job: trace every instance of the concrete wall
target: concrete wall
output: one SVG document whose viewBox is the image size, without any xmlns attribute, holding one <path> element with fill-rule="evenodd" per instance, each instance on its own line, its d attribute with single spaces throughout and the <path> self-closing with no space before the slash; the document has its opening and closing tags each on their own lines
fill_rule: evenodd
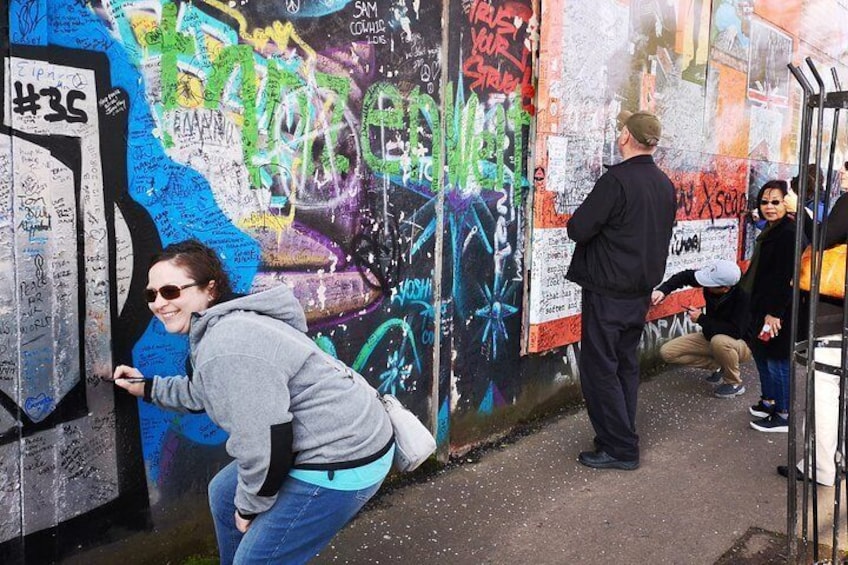
<svg viewBox="0 0 848 565">
<path fill-rule="evenodd" d="M 171 242 L 194 236 L 219 249 L 241 293 L 290 284 L 305 306 L 313 338 L 385 391 L 393 392 L 436 431 L 441 458 L 510 428 L 515 422 L 578 399 L 575 288 L 557 287 L 569 255 L 551 252 L 573 206 L 612 156 L 610 123 L 619 108 L 651 108 L 661 115 L 669 133 L 658 158 L 678 186 L 680 207 L 671 270 L 705 255 L 707 231 L 732 232 L 731 254 L 744 260 L 746 198 L 767 176 L 791 176 L 799 106 L 781 57 L 811 55 L 828 67 L 843 56 L 845 11 L 837 2 L 757 2 L 750 10 L 736 2 L 641 1 L 553 2 L 514 1 L 296 0 L 262 2 L 99 0 L 0 0 L 4 83 L 0 169 L 0 562 L 47 562 L 91 547 L 102 562 L 176 558 L 209 548 L 211 532 L 205 512 L 205 483 L 226 460 L 223 433 L 204 415 L 175 415 L 136 401 L 99 382 L 115 363 L 132 363 L 149 375 L 183 375 L 187 341 L 165 333 L 141 299 L 149 256 Z M 694 329 L 678 312 L 685 293 L 652 315 L 642 340 L 646 364 L 664 339 Z M 566 304 L 557 316 L 529 304 L 540 288 L 554 289 Z M 553 175 L 549 138 L 566 139 L 569 149 Z"/>
</svg>

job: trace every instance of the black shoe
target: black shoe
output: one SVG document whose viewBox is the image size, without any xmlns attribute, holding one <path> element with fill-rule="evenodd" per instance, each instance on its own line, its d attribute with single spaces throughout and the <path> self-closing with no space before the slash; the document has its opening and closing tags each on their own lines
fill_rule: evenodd
<svg viewBox="0 0 848 565">
<path fill-rule="evenodd" d="M 709 383 L 715 385 L 722 384 L 724 375 L 722 370 L 718 369 L 710 374 L 704 379 Z"/>
<path fill-rule="evenodd" d="M 785 465 L 777 466 L 777 473 L 782 476 L 788 478 L 789 476 L 789 467 Z M 796 470 L 796 481 L 803 481 L 804 479 L 803 472 Z"/>
<path fill-rule="evenodd" d="M 603 469 L 609 469 L 634 470 L 639 467 L 639 460 L 628 461 L 616 459 L 600 449 L 596 451 L 584 451 L 579 454 L 578 461 L 582 464 L 589 467 Z"/>
<path fill-rule="evenodd" d="M 788 478 L 789 474 L 789 467 L 781 465 L 777 467 L 777 472 L 782 476 Z M 804 476 L 801 471 L 796 469 L 796 481 L 804 481 Z M 819 482 L 818 482 L 819 485 L 827 487 L 833 485 L 829 485 Z M 811 482 L 812 482 L 812 479 L 806 479 Z"/>
</svg>

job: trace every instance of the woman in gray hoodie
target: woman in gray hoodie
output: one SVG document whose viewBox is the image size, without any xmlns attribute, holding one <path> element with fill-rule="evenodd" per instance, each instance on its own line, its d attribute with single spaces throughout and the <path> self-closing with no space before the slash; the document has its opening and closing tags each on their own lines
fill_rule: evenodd
<svg viewBox="0 0 848 565">
<path fill-rule="evenodd" d="M 171 244 L 152 260 L 145 297 L 152 312 L 169 333 L 189 334 L 191 375 L 145 379 L 138 369 L 123 365 L 114 369 L 114 384 L 160 407 L 181 411 L 203 411 L 229 435 L 225 449 L 235 459 L 210 481 L 209 498 L 222 563 L 305 563 L 320 551 L 377 491 L 391 466 L 394 449 L 391 423 L 376 391 L 358 374 L 320 349 L 306 334 L 305 313 L 289 288 L 284 285 L 259 293 L 233 299 L 227 276 L 215 252 L 196 240 Z"/>
</svg>

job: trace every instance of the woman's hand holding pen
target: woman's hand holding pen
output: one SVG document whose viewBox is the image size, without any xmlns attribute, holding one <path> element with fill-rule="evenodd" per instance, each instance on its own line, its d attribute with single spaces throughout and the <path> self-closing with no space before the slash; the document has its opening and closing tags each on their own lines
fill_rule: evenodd
<svg viewBox="0 0 848 565">
<path fill-rule="evenodd" d="M 142 397 L 144 393 L 144 376 L 136 368 L 124 365 L 118 365 L 115 369 L 112 380 L 116 386 L 120 387 L 137 397 Z"/>
</svg>

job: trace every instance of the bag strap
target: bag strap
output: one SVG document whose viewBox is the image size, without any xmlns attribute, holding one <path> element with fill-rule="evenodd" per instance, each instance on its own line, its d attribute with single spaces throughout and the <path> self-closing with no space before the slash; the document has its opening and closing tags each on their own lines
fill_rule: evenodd
<svg viewBox="0 0 848 565">
<path fill-rule="evenodd" d="M 291 467 L 295 469 L 307 470 L 330 471 L 355 468 L 363 466 L 373 462 L 384 456 L 391 449 L 395 441 L 393 434 L 389 441 L 385 446 L 375 453 L 371 455 L 353 460 L 339 462 L 319 464 L 296 464 Z"/>
</svg>

